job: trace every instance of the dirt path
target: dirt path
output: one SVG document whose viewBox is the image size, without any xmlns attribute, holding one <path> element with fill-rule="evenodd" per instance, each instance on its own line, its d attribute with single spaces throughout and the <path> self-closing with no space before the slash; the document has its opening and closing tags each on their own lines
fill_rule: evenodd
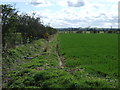
<svg viewBox="0 0 120 90">
<path fill-rule="evenodd" d="M 45 47 L 44 48 L 43 52 L 47 52 L 49 57 L 51 54 L 51 48 L 52 48 L 50 44 L 54 39 L 54 35 L 51 35 L 46 43 Z"/>
<path fill-rule="evenodd" d="M 60 41 L 56 40 L 56 52 L 58 59 L 59 63 L 59 67 L 62 68 L 64 68 L 65 64 L 64 66 L 63 60 L 64 62 L 64 58 L 60 53 L 59 42 Z M 45 46 L 43 52 L 48 52 L 48 55 L 52 55 L 51 54 L 50 51 L 51 53 L 50 49 L 51 51 L 51 46 L 49 44 L 56 38 L 58 37 L 51 36 L 48 41 L 47 41 Z"/>
<path fill-rule="evenodd" d="M 57 39 L 56 51 L 58 57 L 59 65 L 60 68 L 64 68 L 65 66 L 63 62 L 64 61 L 64 57 L 60 54 L 60 52 L 59 48 L 60 50 L 59 45 L 59 41 Z"/>
</svg>

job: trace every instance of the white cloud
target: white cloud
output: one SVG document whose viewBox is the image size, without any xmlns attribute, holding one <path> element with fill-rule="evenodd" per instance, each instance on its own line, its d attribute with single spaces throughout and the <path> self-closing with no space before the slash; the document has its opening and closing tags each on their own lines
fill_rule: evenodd
<svg viewBox="0 0 120 90">
<path fill-rule="evenodd" d="M 66 8 L 62 9 L 59 11 L 54 12 L 48 9 L 46 9 L 43 11 L 37 11 L 38 16 L 40 13 L 41 17 L 41 18 L 45 25 L 46 24 L 50 23 L 51 26 L 56 27 L 84 27 L 91 26 L 98 27 L 96 26 L 103 27 L 111 27 L 109 26 L 117 27 L 117 16 L 111 16 L 113 15 L 108 13 L 110 12 L 98 12 L 98 13 L 91 11 L 87 12 L 87 10 L 82 9 L 78 11 L 78 9 L 72 8 Z"/>
<path fill-rule="evenodd" d="M 33 6 L 40 7 L 45 7 L 53 5 L 49 2 L 50 1 L 45 0 L 32 0 L 31 3 Z"/>
<path fill-rule="evenodd" d="M 1 2 L 29 2 L 31 0 L 1 0 Z"/>
<path fill-rule="evenodd" d="M 112 2 L 119 2 L 120 0 L 105 0 L 103 1 Z"/>
<path fill-rule="evenodd" d="M 82 1 L 86 4 L 82 4 L 78 3 L 78 4 L 76 3 L 80 1 L 78 0 L 77 0 L 73 2 L 72 0 L 69 0 L 69 2 L 71 1 L 72 4 L 68 4 L 68 0 L 58 0 L 60 1 L 56 1 L 56 7 L 58 4 L 62 6 L 58 11 L 54 9 L 54 10 L 47 8 L 49 9 L 44 9 L 39 11 L 35 11 L 37 16 L 40 15 L 41 18 L 45 25 L 50 23 L 51 26 L 56 27 L 89 27 L 87 26 L 96 27 L 111 27 L 109 26 L 117 27 L 117 18 L 118 20 L 117 16 L 118 18 L 117 5 L 115 4 L 110 4 L 108 3 L 107 5 L 102 3 L 91 3 L 87 1 L 87 2 L 84 0 L 80 0 L 82 3 Z M 36 6 L 43 6 L 48 5 L 48 1 L 46 0 L 39 0 L 32 3 Z M 107 1 L 109 0 L 105 0 Z M 54 3 L 55 5 L 55 2 Z"/>
<path fill-rule="evenodd" d="M 61 1 L 57 1 L 57 4 L 63 7 L 69 6 L 68 5 L 66 0 L 59 0 Z"/>
<path fill-rule="evenodd" d="M 80 7 L 85 5 L 85 4 L 84 0 L 69 0 L 67 1 L 68 5 L 68 6 L 73 7 Z"/>
<path fill-rule="evenodd" d="M 59 5 L 65 7 L 80 7 L 85 6 L 86 2 L 86 0 L 61 0 L 57 2 L 58 4 Z"/>
<path fill-rule="evenodd" d="M 104 26 L 107 27 L 111 27 L 112 25 L 112 23 L 104 23 Z"/>
</svg>

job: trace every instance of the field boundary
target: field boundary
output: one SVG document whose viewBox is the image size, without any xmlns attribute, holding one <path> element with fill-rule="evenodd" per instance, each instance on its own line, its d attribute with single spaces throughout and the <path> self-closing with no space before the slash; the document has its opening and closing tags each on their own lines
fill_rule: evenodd
<svg viewBox="0 0 120 90">
<path fill-rule="evenodd" d="M 63 60 L 64 62 L 64 58 L 63 55 L 60 54 L 60 53 L 59 40 L 57 40 L 56 47 L 56 52 L 58 57 L 59 65 L 60 68 L 64 68 L 65 66 Z"/>
</svg>

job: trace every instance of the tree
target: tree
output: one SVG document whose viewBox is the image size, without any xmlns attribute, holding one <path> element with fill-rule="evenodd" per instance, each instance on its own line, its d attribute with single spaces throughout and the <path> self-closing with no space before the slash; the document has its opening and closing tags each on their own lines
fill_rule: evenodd
<svg viewBox="0 0 120 90">
<path fill-rule="evenodd" d="M 4 4 L 6 5 L 1 5 L 2 9 L 2 36 L 3 49 L 6 49 L 15 47 L 17 39 L 16 40 L 17 35 L 21 35 L 21 40 L 23 44 L 29 43 L 33 41 L 34 40 L 36 40 L 42 38 L 46 39 L 45 35 L 48 39 L 48 35 L 56 34 L 57 30 L 52 28 L 52 27 L 49 26 L 45 27 L 41 22 L 39 17 L 35 17 L 35 13 L 34 12 L 32 16 L 31 16 L 27 14 L 23 14 L 19 15 L 17 14 L 18 12 L 17 10 L 13 8 L 14 7 L 8 4 L 9 5 Z"/>
<path fill-rule="evenodd" d="M 3 41 L 2 39 L 3 50 L 4 49 L 11 47 L 14 47 L 15 41 L 15 37 L 16 29 L 18 22 L 18 14 L 17 16 L 18 11 L 16 11 L 16 9 L 11 8 L 14 7 L 9 4 L 8 5 L 4 4 L 6 5 L 0 5 L 2 8 L 2 37 Z"/>
</svg>

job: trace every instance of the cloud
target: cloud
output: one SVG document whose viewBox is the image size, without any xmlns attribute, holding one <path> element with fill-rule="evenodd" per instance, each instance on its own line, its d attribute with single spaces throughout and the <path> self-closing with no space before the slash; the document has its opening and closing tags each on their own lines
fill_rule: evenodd
<svg viewBox="0 0 120 90">
<path fill-rule="evenodd" d="M 5 1 L 1 0 L 1 2 L 29 2 L 29 0 L 3 0 Z"/>
<path fill-rule="evenodd" d="M 56 2 L 58 3 L 58 4 L 63 7 L 80 7 L 85 6 L 86 2 L 86 0 L 61 0 Z"/>
<path fill-rule="evenodd" d="M 68 6 L 68 4 L 66 0 L 61 0 L 57 2 L 57 4 L 63 7 L 64 7 Z"/>
<path fill-rule="evenodd" d="M 96 4 L 92 4 L 93 8 L 99 9 L 100 8 L 105 6 L 102 4 L 94 3 Z"/>
<path fill-rule="evenodd" d="M 72 9 L 70 8 L 66 8 L 59 11 L 55 12 L 50 11 L 52 12 L 50 12 L 49 10 L 46 10 L 39 12 L 41 14 L 43 22 L 46 24 L 50 23 L 51 26 L 56 27 L 85 27 L 89 26 L 94 27 L 110 27 L 112 25 L 113 27 L 117 27 L 116 22 L 117 24 L 118 19 L 117 21 L 117 15 L 116 17 L 114 16 L 108 16 L 109 13 L 105 14 L 107 13 L 98 13 L 95 15 L 91 15 L 96 13 L 91 12 L 90 11 L 88 15 L 86 11 L 82 12 L 84 11 L 79 11 L 79 12 L 73 8 Z"/>
<path fill-rule="evenodd" d="M 119 2 L 120 0 L 105 0 L 103 1 L 112 2 Z"/>
<path fill-rule="evenodd" d="M 49 2 L 50 1 L 45 0 L 32 0 L 31 3 L 33 6 L 40 7 L 45 7 L 53 5 Z"/>
<path fill-rule="evenodd" d="M 76 0 L 76 2 L 73 2 L 73 3 L 74 4 L 68 5 L 68 0 L 63 0 L 59 1 L 56 2 L 59 2 L 59 6 L 61 3 L 61 7 L 63 4 L 63 8 L 62 6 L 59 10 L 55 10 L 57 11 L 48 8 L 48 9 L 41 10 L 37 11 L 37 15 L 40 15 L 41 16 L 41 20 L 45 23 L 43 24 L 46 25 L 50 23 L 50 26 L 57 28 L 60 27 L 89 27 L 87 26 L 96 27 L 111 27 L 109 26 L 117 27 L 118 17 L 117 19 L 118 15 L 117 12 L 117 8 L 116 4 L 109 5 L 108 3 L 108 5 L 101 3 L 93 3 L 87 2 L 86 4 L 85 0 L 80 0 L 82 2 L 83 1 L 84 3 L 85 4 L 80 4 L 78 3 L 77 5 L 77 3 L 79 0 Z M 81 8 L 72 8 L 74 7 L 83 7 Z M 70 0 L 71 2 L 72 4 L 72 2 L 71 0 Z M 37 4 L 42 4 L 40 3 L 39 3 Z M 57 4 L 58 6 L 58 3 Z"/>
<path fill-rule="evenodd" d="M 69 0 L 68 2 L 67 0 L 68 6 L 73 7 L 80 7 L 85 5 L 85 4 L 84 0 Z"/>
</svg>

